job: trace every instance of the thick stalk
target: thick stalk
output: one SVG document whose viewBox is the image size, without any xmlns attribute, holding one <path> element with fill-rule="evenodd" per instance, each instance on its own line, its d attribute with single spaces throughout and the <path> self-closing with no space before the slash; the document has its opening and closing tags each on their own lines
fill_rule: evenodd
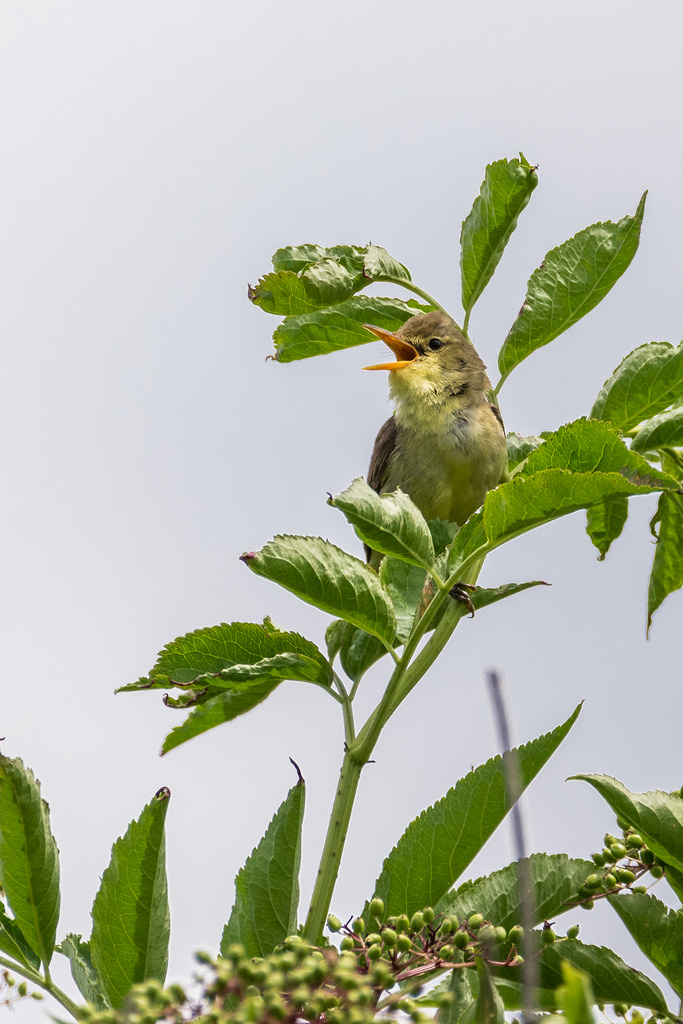
<svg viewBox="0 0 683 1024">
<path fill-rule="evenodd" d="M 325 842 L 308 914 L 302 935 L 304 941 L 314 944 L 320 944 L 339 870 L 340 863 L 361 772 L 365 762 L 361 762 L 347 749 L 344 757 Z"/>
</svg>

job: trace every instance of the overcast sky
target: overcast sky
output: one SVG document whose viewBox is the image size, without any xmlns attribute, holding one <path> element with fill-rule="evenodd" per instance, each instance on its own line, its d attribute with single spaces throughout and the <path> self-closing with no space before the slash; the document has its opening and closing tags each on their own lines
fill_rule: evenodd
<svg viewBox="0 0 683 1024">
<path fill-rule="evenodd" d="M 233 901 L 233 878 L 296 777 L 287 759 L 296 759 L 309 785 L 301 898 L 305 913 L 342 754 L 342 728 L 337 706 L 315 687 L 286 682 L 264 706 L 160 759 L 157 750 L 178 716 L 162 706 L 159 694 L 112 694 L 150 669 L 161 646 L 182 633 L 223 621 L 272 619 L 322 644 L 327 617 L 247 571 L 237 557 L 281 532 L 321 535 L 361 555 L 354 533 L 324 499 L 365 472 L 376 431 L 389 412 L 385 375 L 361 373 L 381 344 L 285 366 L 266 360 L 277 321 L 247 302 L 246 286 L 268 270 L 277 247 L 305 242 L 381 244 L 410 268 L 414 279 L 459 317 L 458 234 L 490 161 L 522 152 L 539 167 L 539 183 L 500 268 L 472 315 L 471 334 L 494 379 L 496 354 L 524 297 L 526 280 L 548 250 L 591 223 L 633 214 L 643 190 L 650 189 L 640 250 L 627 273 L 595 312 L 517 369 L 500 393 L 507 428 L 532 434 L 586 414 L 605 379 L 628 351 L 653 339 L 678 343 L 683 325 L 680 242 L 683 231 L 681 9 L 678 2 L 606 0 L 487 2 L 447 0 L 256 3 L 174 0 L 4 0 L 0 7 L 0 253 L 3 469 L 1 734 L 4 754 L 22 757 L 41 780 L 61 854 L 63 905 L 59 933 L 90 933 L 90 906 L 114 841 L 161 785 L 169 786 L 168 867 L 172 915 L 171 979 L 188 976 L 193 949 L 216 949 Z M 635 791 L 683 783 L 681 756 L 680 592 L 666 601 L 645 641 L 647 579 L 653 550 L 647 527 L 657 498 L 634 499 L 627 528 L 604 563 L 598 563 L 579 513 L 534 532 L 491 556 L 480 579 L 488 584 L 543 578 L 553 587 L 533 589 L 464 620 L 432 675 L 397 713 L 365 773 L 333 909 L 342 919 L 358 911 L 403 825 L 497 748 L 482 672 L 492 664 L 502 669 L 519 742 L 554 728 L 585 698 L 583 713 L 566 742 L 529 791 L 526 807 L 534 849 L 588 856 L 615 821 L 592 788 L 564 778 L 579 771 L 613 773 Z M 632 963 L 642 963 L 604 905 L 578 918 L 587 940 L 612 943 Z M 502 867 L 512 855 L 505 825 L 471 873 Z M 379 670 L 363 683 L 361 704 L 370 711 L 385 678 Z M 19 1020 L 43 1019 L 35 1005 L 22 1004 Z M 70 992 L 68 970 L 55 971 Z"/>
</svg>

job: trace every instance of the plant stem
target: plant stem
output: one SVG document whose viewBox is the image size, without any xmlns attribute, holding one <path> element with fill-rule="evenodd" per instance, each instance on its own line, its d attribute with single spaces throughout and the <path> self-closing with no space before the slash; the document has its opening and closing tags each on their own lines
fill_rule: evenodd
<svg viewBox="0 0 683 1024">
<path fill-rule="evenodd" d="M 366 762 L 361 762 L 347 747 L 341 770 L 324 847 L 307 917 L 302 934 L 304 941 L 318 945 L 322 940 L 323 932 L 339 870 L 340 862 L 362 768 Z"/>
<path fill-rule="evenodd" d="M 450 316 L 447 310 L 432 296 L 411 281 L 389 275 L 385 275 L 376 278 L 374 283 L 382 282 L 391 283 L 399 286 L 411 291 L 420 297 L 428 304 L 440 310 Z"/>
<path fill-rule="evenodd" d="M 47 971 L 45 978 L 34 970 L 0 956 L 0 965 L 12 972 L 20 975 L 55 998 L 76 1020 L 80 1020 L 81 1010 L 77 1004 L 73 1001 L 53 983 Z"/>
</svg>

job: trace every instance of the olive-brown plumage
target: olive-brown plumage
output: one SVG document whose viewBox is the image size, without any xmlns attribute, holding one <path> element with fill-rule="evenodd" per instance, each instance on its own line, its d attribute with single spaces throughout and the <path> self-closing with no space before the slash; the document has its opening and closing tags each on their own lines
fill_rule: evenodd
<svg viewBox="0 0 683 1024">
<path fill-rule="evenodd" d="M 376 439 L 368 474 L 368 482 L 379 494 L 399 488 L 408 494 L 427 520 L 439 518 L 463 524 L 482 503 L 487 491 L 499 484 L 506 462 L 506 446 L 504 428 L 498 408 L 489 401 L 487 394 L 491 386 L 484 364 L 470 342 L 465 339 L 452 320 L 445 313 L 434 312 L 411 317 L 395 335 L 368 325 L 369 329 L 388 344 L 398 360 L 367 368 L 389 370 L 389 389 L 395 405 L 394 415 L 381 427 Z M 370 565 L 382 559 L 373 552 L 369 558 Z"/>
</svg>

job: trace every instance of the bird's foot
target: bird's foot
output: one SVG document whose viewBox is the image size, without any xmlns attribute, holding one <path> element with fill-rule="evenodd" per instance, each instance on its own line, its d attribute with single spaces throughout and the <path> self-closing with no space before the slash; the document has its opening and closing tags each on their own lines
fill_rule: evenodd
<svg viewBox="0 0 683 1024">
<path fill-rule="evenodd" d="M 474 618 L 475 610 L 468 591 L 475 592 L 478 588 L 477 586 L 461 582 L 454 585 L 449 592 L 450 596 L 455 600 L 461 601 L 467 605 L 470 613 L 470 617 Z"/>
</svg>

